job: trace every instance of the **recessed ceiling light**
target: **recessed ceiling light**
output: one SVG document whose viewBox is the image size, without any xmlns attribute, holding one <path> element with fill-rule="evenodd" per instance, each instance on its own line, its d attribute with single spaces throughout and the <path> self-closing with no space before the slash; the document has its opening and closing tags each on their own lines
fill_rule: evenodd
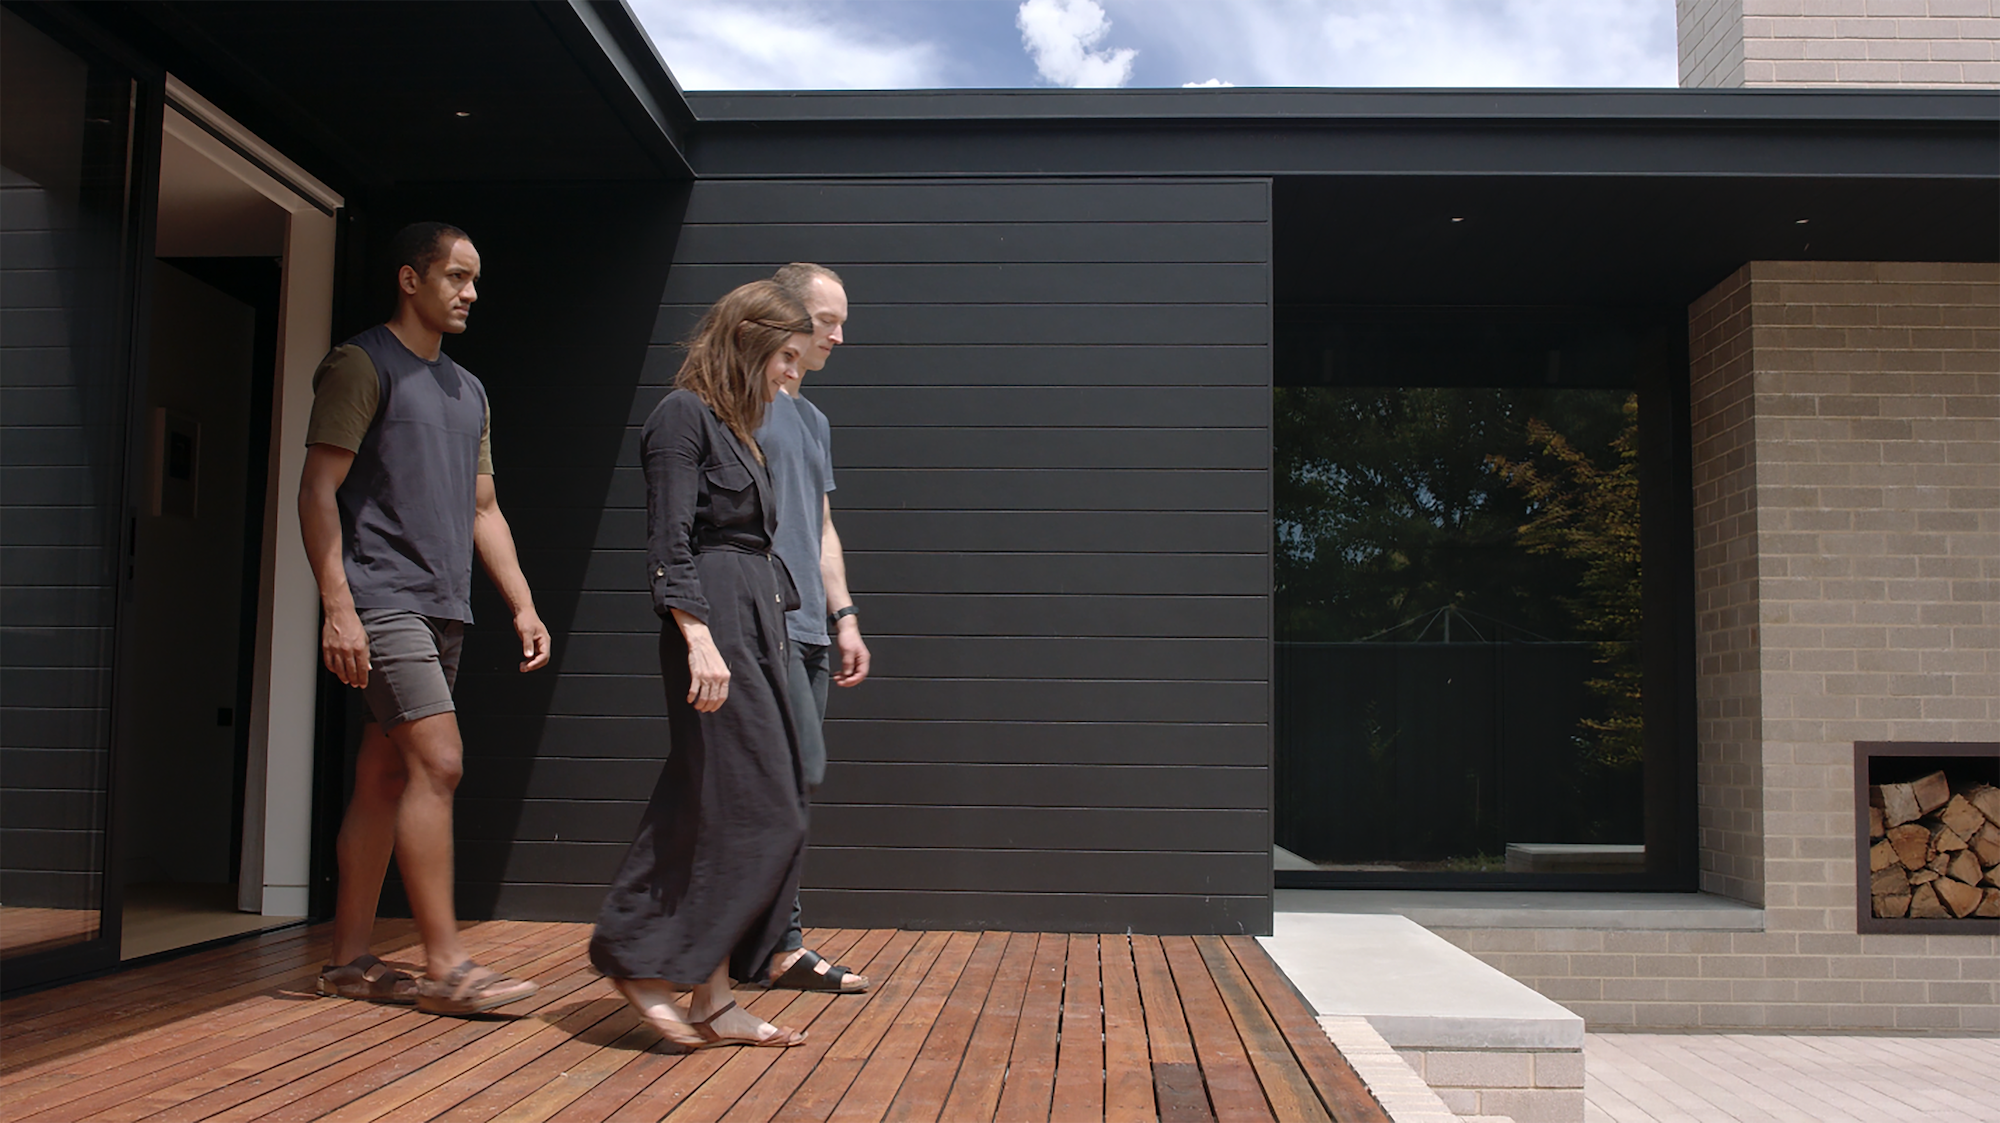
<svg viewBox="0 0 2000 1123">
<path fill-rule="evenodd" d="M 1802 218 L 1795 221 L 1795 224 L 1801 224 L 1801 225 L 1809 223 L 1810 220 L 1806 218 Z"/>
<path fill-rule="evenodd" d="M 1463 217 L 1453 217 L 1449 220 L 1454 223 L 1460 223 L 1464 221 Z"/>
<path fill-rule="evenodd" d="M 469 111 L 456 111 L 455 116 L 462 118 L 466 118 L 472 115 Z"/>
</svg>

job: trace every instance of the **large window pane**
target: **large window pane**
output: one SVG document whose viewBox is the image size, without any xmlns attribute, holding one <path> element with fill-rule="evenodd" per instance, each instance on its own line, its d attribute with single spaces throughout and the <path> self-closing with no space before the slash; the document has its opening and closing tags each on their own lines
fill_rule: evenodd
<svg viewBox="0 0 2000 1123">
<path fill-rule="evenodd" d="M 1560 323 L 1506 324 L 1503 312 L 1473 311 L 1458 325 L 1446 309 L 1409 323 L 1306 325 L 1280 335 L 1280 383 L 1275 392 L 1276 857 L 1282 881 L 1337 875 L 1375 884 L 1647 874 L 1647 810 L 1648 720 L 1664 699 L 1647 699 L 1647 562 L 1642 555 L 1641 476 L 1665 468 L 1643 462 L 1641 388 L 1649 367 L 1631 347 L 1605 346 Z"/>
<path fill-rule="evenodd" d="M 0 345 L 0 956 L 13 957 L 92 939 L 98 934 L 104 877 L 112 654 L 122 522 L 126 393 L 121 285 L 131 84 L 121 76 L 104 73 L 8 11 L 0 15 Z"/>
</svg>

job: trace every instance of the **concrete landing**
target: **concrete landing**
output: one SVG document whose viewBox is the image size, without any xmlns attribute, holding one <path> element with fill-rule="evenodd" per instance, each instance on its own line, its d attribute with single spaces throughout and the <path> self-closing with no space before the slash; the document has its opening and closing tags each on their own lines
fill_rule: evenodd
<svg viewBox="0 0 2000 1123">
<path fill-rule="evenodd" d="M 1396 1049 L 1577 1050 L 1584 1044 L 1583 1019 L 1430 932 L 1404 915 L 1279 912 L 1274 917 L 1274 934 L 1259 940 L 1319 1016 L 1362 1016 Z"/>
<path fill-rule="evenodd" d="M 1273 935 L 1260 941 L 1317 1014 L 1321 1025 L 1397 1121 L 1438 1119 L 1437 1104 L 1459 1119 L 1500 1116 L 1518 1123 L 1584 1123 L 1584 1019 L 1399 914 L 1277 912 Z"/>
</svg>

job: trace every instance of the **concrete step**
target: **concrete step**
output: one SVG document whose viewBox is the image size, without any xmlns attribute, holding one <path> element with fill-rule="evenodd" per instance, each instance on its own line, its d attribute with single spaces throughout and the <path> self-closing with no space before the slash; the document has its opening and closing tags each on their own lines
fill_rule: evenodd
<svg viewBox="0 0 2000 1123">
<path fill-rule="evenodd" d="M 1399 914 L 1279 912 L 1274 916 L 1274 934 L 1259 940 L 1319 1017 L 1322 1026 L 1396 1119 L 1431 1121 L 1440 1105 L 1458 1117 L 1505 1116 L 1519 1123 L 1582 1123 L 1584 1019 Z"/>
</svg>

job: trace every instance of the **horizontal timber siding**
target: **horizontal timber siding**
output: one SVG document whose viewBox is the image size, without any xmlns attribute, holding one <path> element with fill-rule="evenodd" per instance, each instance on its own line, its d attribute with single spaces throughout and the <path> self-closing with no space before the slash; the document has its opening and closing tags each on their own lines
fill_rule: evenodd
<svg viewBox="0 0 2000 1123">
<path fill-rule="evenodd" d="M 1268 736 L 1269 456 L 1269 202 L 1264 182 L 1109 182 L 793 183 L 704 181 L 693 187 L 637 386 L 618 426 L 595 396 L 537 398 L 538 466 L 594 468 L 604 482 L 601 512 L 575 509 L 569 470 L 501 475 L 505 509 L 560 533 L 520 542 L 527 572 L 566 574 L 558 598 L 572 606 L 549 689 L 510 693 L 511 670 L 469 665 L 461 680 L 482 702 L 464 707 L 469 767 L 460 793 L 461 879 L 500 915 L 589 917 L 636 824 L 667 746 L 654 646 L 658 628 L 642 586 L 643 481 L 637 469 L 637 428 L 672 381 L 681 339 L 713 298 L 790 260 L 817 260 L 842 272 L 853 305 L 846 342 L 805 390 L 833 422 L 837 520 L 875 665 L 870 680 L 830 704 L 828 780 L 816 797 L 805 897 L 807 924 L 1227 933 L 1268 930 L 1270 913 Z M 478 759 L 479 744 L 520 740 L 523 722 L 538 723 L 535 750 Z M 615 444 L 615 466 L 585 462 Z"/>
<path fill-rule="evenodd" d="M 123 393 L 111 347 L 119 337 L 103 323 L 107 281 L 93 266 L 104 254 L 70 192 L 48 188 L 9 167 L 0 180 L 0 903 L 7 907 L 66 909 L 93 920 L 100 903 L 109 758 L 112 641 L 123 491 Z"/>
</svg>

